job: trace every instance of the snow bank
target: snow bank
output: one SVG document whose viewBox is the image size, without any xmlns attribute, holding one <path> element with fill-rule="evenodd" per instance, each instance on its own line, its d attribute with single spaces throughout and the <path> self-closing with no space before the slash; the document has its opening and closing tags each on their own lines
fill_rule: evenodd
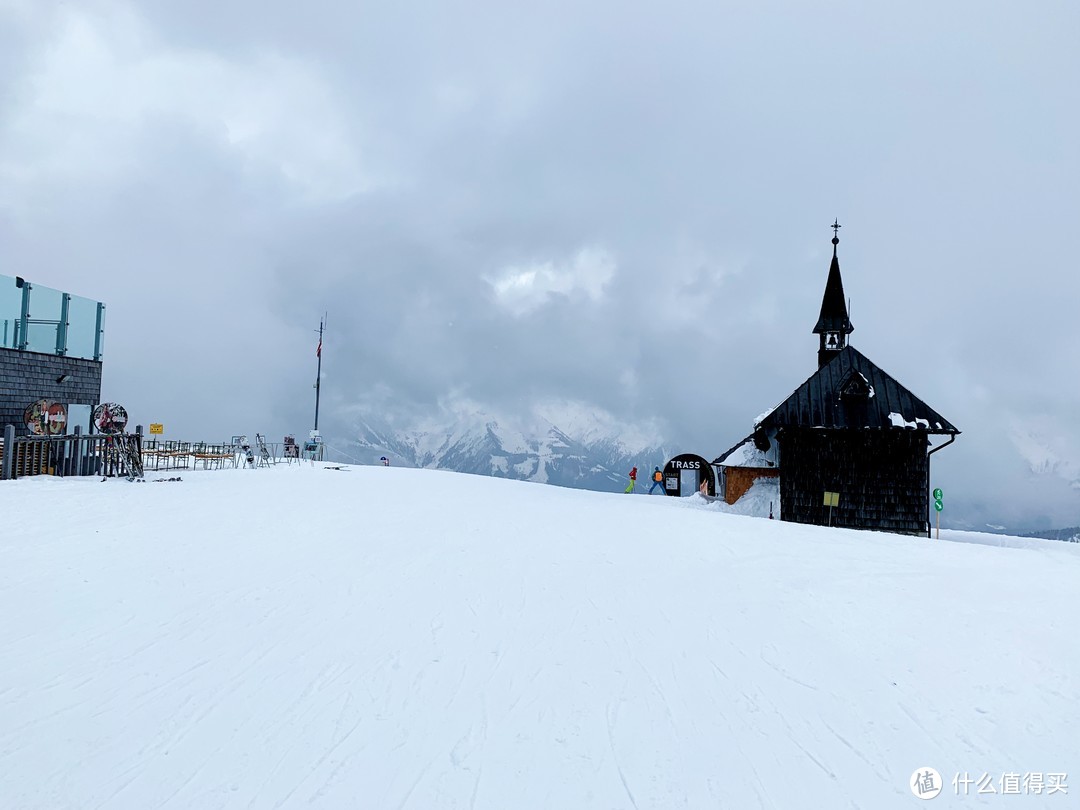
<svg viewBox="0 0 1080 810">
<path fill-rule="evenodd" d="M 728 504 L 721 498 L 707 498 L 697 493 L 686 498 L 674 499 L 679 505 L 691 508 L 702 509 L 717 513 L 766 518 L 770 515 L 770 505 L 775 519 L 779 519 L 779 479 L 775 478 L 766 479 L 760 478 L 754 482 L 749 490 L 734 504 Z"/>
</svg>

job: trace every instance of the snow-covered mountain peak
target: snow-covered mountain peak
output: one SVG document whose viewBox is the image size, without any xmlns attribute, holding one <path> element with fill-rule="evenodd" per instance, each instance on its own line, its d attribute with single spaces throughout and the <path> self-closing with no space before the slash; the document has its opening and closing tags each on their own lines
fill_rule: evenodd
<svg viewBox="0 0 1080 810">
<path fill-rule="evenodd" d="M 606 411 L 581 403 L 554 400 L 540 403 L 518 413 L 501 413 L 467 400 L 458 398 L 441 402 L 436 409 L 407 422 L 398 414 L 392 420 L 365 413 L 355 420 L 357 438 L 353 450 L 370 463 L 385 454 L 399 465 L 445 469 L 592 489 L 610 490 L 620 486 L 631 466 L 662 465 L 667 455 L 654 425 L 627 427 Z"/>
<path fill-rule="evenodd" d="M 632 424 L 626 423 L 605 410 L 584 403 L 565 400 L 548 400 L 533 406 L 533 414 L 551 425 L 557 425 L 568 435 L 588 444 L 610 442 L 622 452 L 629 455 L 641 454 L 664 444 L 660 428 L 653 419 L 636 421 Z"/>
</svg>

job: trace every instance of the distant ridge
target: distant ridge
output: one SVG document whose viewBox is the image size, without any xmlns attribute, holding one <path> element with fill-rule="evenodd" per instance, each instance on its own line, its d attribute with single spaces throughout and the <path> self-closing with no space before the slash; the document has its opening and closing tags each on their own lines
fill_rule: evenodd
<svg viewBox="0 0 1080 810">
<path fill-rule="evenodd" d="M 649 473 L 654 466 L 662 467 L 670 454 L 657 435 L 646 430 L 621 429 L 616 420 L 602 411 L 591 413 L 579 406 L 552 415 L 553 408 L 538 408 L 524 417 L 496 416 L 484 410 L 458 407 L 405 425 L 367 414 L 355 419 L 352 442 L 344 449 L 350 457 L 364 464 L 377 464 L 384 455 L 395 465 L 447 470 L 600 491 L 623 491 L 632 467 L 640 468 L 638 491 L 649 487 Z"/>
<path fill-rule="evenodd" d="M 1080 526 L 1068 528 L 1040 531 L 1024 535 L 1026 537 L 1055 540 L 1069 542 L 1080 543 Z"/>
</svg>

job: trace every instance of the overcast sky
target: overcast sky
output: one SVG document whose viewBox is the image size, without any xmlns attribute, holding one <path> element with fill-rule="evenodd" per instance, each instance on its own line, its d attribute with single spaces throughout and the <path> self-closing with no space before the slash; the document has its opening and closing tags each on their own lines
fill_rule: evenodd
<svg viewBox="0 0 1080 810">
<path fill-rule="evenodd" d="M 933 457 L 935 477 L 955 503 L 1009 520 L 1018 511 L 1048 523 L 1080 523 L 1080 403 L 1078 228 L 1080 224 L 1080 7 L 1075 3 L 923 2 L 889 6 L 856 2 L 454 2 L 406 3 L 172 0 L 0 0 L 0 272 L 105 301 L 108 307 L 103 397 L 126 404 L 135 422 L 164 422 L 170 437 L 213 440 L 241 432 L 304 435 L 311 426 L 318 319 L 328 311 L 322 426 L 328 436 L 346 435 L 349 407 L 362 402 L 392 413 L 419 413 L 457 399 L 509 414 L 554 397 L 603 409 L 630 425 L 656 419 L 669 446 L 712 457 L 749 432 L 754 416 L 783 399 L 816 369 L 816 322 L 831 252 L 829 223 L 839 217 L 841 266 L 855 329 L 851 342 L 964 431 L 955 445 Z M 1058 463 L 1032 487 L 1028 460 Z"/>
</svg>

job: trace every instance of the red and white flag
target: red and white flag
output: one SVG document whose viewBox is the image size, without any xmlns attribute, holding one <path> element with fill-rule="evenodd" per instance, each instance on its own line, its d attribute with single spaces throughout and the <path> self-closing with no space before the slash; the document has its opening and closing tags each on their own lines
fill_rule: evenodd
<svg viewBox="0 0 1080 810">
<path fill-rule="evenodd" d="M 319 341 L 316 353 L 316 356 L 321 358 L 321 353 L 322 339 L 320 336 L 320 341 Z"/>
</svg>

